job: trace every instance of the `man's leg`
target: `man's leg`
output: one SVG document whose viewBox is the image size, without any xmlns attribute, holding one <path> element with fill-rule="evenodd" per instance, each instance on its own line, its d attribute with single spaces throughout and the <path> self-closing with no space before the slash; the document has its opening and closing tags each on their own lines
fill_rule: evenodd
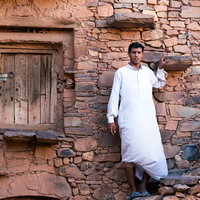
<svg viewBox="0 0 200 200">
<path fill-rule="evenodd" d="M 150 177 L 144 170 L 142 181 L 141 180 L 140 193 L 141 193 L 145 191 L 146 191 L 146 186 Z"/>
<path fill-rule="evenodd" d="M 130 189 L 130 193 L 133 194 L 135 191 L 136 193 L 135 178 L 135 165 L 130 164 L 128 163 L 124 163 L 125 165 L 126 172 L 129 185 Z"/>
</svg>

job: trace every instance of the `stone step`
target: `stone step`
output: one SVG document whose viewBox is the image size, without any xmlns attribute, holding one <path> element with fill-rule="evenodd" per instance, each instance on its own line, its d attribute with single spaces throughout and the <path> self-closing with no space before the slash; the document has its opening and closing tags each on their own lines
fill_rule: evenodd
<svg viewBox="0 0 200 200">
<path fill-rule="evenodd" d="M 173 174 L 168 176 L 164 178 L 162 178 L 160 179 L 160 183 L 165 185 L 168 186 L 172 186 L 177 184 L 188 185 L 194 185 L 198 183 L 199 177 L 197 176 L 188 176 L 190 177 L 185 176 L 173 175 Z"/>
</svg>

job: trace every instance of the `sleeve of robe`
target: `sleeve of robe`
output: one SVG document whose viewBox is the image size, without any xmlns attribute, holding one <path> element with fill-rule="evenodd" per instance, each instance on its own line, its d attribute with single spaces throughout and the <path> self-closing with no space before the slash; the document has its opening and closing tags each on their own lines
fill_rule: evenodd
<svg viewBox="0 0 200 200">
<path fill-rule="evenodd" d="M 164 72 L 164 69 L 159 69 L 158 67 L 156 76 L 153 74 L 151 78 L 152 82 L 152 86 L 155 88 L 162 88 L 166 83 L 166 79 L 164 78 L 166 78 L 168 74 L 165 70 Z"/>
<path fill-rule="evenodd" d="M 113 81 L 112 91 L 110 97 L 107 109 L 107 117 L 108 123 L 112 123 L 114 122 L 114 118 L 118 116 L 118 111 L 119 97 L 120 93 L 121 77 L 118 69 L 115 73 Z"/>
</svg>

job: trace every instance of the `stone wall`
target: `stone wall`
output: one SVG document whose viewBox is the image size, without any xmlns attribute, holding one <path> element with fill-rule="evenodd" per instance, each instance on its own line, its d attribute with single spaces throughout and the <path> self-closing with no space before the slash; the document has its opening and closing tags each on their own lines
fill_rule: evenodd
<svg viewBox="0 0 200 200">
<path fill-rule="evenodd" d="M 170 173 L 190 171 L 190 175 L 199 175 L 200 167 L 198 161 L 199 157 L 200 105 L 200 97 L 199 93 L 200 85 L 199 75 L 200 71 L 200 53 L 199 46 L 200 28 L 199 24 L 200 14 L 200 1 L 190 0 L 99 0 L 11 0 L 7 1 L 0 1 L 0 18 L 19 17 L 41 19 L 45 20 L 58 18 L 66 21 L 77 19 L 77 27 L 73 29 L 74 40 L 70 45 L 63 43 L 63 70 L 65 74 L 61 80 L 66 84 L 58 84 L 58 89 L 63 98 L 64 114 L 64 121 L 63 134 L 59 135 L 58 144 L 51 144 L 7 142 L 1 136 L 1 151 L 0 155 L 1 169 L 1 179 L 0 199 L 18 196 L 41 196 L 62 199 L 81 200 L 92 199 L 102 200 L 106 199 L 119 200 L 124 199 L 129 190 L 125 173 L 120 161 L 120 139 L 118 135 L 113 137 L 106 132 L 106 110 L 112 84 L 112 80 L 115 70 L 127 64 L 128 59 L 127 50 L 129 43 L 137 41 L 145 45 L 145 53 L 142 62 L 152 67 L 165 54 L 170 56 L 179 55 L 187 55 L 192 56 L 193 62 L 191 67 L 184 71 L 168 71 L 167 84 L 163 89 L 154 89 L 154 96 L 159 126 Z M 145 14 L 151 14 L 155 16 L 155 29 L 143 28 L 116 28 L 108 26 L 106 22 L 107 17 L 120 12 L 139 12 Z"/>
</svg>

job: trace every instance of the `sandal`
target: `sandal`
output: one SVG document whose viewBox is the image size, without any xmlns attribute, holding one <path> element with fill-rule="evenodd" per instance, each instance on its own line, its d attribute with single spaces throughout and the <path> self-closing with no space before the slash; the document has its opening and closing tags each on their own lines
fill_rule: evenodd
<svg viewBox="0 0 200 200">
<path fill-rule="evenodd" d="M 142 196 L 139 192 L 135 192 L 130 196 L 130 200 L 131 200 L 138 197 L 142 197 Z"/>
<path fill-rule="evenodd" d="M 147 191 L 145 191 L 141 193 L 141 196 L 144 197 L 150 197 L 152 195 Z"/>
</svg>

